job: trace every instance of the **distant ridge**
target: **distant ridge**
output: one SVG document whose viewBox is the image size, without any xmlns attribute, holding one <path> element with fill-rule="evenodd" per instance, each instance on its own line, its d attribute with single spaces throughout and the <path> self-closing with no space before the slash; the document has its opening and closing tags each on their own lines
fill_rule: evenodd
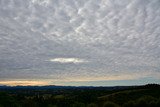
<svg viewBox="0 0 160 107">
<path fill-rule="evenodd" d="M 125 89 L 132 88 L 155 88 L 160 87 L 160 85 L 158 84 L 148 84 L 144 85 L 140 85 L 136 86 L 138 85 L 128 86 L 58 86 L 54 85 L 40 86 L 4 86 L 6 85 L 0 86 L 0 90 L 7 89 L 43 89 L 41 90 L 46 89 L 100 89 L 115 90 Z"/>
</svg>

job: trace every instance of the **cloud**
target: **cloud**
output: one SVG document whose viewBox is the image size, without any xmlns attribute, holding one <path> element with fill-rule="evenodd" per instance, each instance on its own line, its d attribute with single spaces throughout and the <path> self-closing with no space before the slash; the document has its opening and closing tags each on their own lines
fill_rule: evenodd
<svg viewBox="0 0 160 107">
<path fill-rule="evenodd" d="M 78 63 L 82 63 L 89 62 L 83 59 L 75 58 L 55 58 L 53 59 L 48 60 L 52 62 L 66 63 L 76 63 L 74 64 Z"/>
<path fill-rule="evenodd" d="M 0 0 L 0 80 L 9 79 L 29 79 L 33 78 L 38 79 L 52 79 L 59 80 L 74 77 L 80 80 L 91 77 L 89 80 L 94 80 L 97 76 L 100 78 L 102 77 L 106 79 L 118 74 L 117 79 L 126 75 L 134 74 L 135 80 L 137 74 L 143 77 L 148 77 L 150 76 L 145 74 L 152 74 L 152 78 L 159 78 L 160 62 L 160 22 L 159 24 L 160 18 L 159 16 L 160 12 L 160 0 L 122 0 L 121 2 L 118 0 L 22 0 Z"/>
</svg>

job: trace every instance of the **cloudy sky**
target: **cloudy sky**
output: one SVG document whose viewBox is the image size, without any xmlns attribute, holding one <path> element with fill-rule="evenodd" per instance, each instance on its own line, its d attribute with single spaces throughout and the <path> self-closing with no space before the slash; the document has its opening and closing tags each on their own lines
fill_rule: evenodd
<svg viewBox="0 0 160 107">
<path fill-rule="evenodd" d="M 151 83 L 160 83 L 160 0 L 0 0 L 0 85 L 96 85 L 127 85 Z"/>
</svg>

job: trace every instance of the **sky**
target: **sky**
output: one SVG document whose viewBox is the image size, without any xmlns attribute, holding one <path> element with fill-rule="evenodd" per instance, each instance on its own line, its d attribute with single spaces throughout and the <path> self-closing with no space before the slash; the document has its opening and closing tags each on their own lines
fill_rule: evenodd
<svg viewBox="0 0 160 107">
<path fill-rule="evenodd" d="M 160 83 L 160 0 L 0 0 L 0 85 L 8 85 L 12 86 L 19 85 L 64 85 L 87 86 L 104 86 L 127 85 L 138 85 L 150 83 Z"/>
</svg>

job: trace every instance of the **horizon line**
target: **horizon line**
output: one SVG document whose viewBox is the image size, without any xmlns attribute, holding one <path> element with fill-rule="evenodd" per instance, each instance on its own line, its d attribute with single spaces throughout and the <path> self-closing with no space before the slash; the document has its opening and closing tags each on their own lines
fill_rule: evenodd
<svg viewBox="0 0 160 107">
<path fill-rule="evenodd" d="M 141 86 L 154 85 L 159 85 L 160 87 L 160 84 L 158 83 L 146 83 L 148 84 L 143 84 L 135 85 L 137 84 L 133 85 L 110 85 L 106 86 L 108 85 L 104 86 L 105 85 L 98 86 L 94 85 L 96 86 L 92 85 L 78 85 L 80 86 L 73 85 L 75 86 L 71 85 L 14 85 L 16 86 L 8 85 L 0 85 L 0 87 L 42 87 L 49 86 L 53 87 L 51 86 L 56 87 L 120 87 L 118 86 L 122 87 L 133 86 Z"/>
</svg>

